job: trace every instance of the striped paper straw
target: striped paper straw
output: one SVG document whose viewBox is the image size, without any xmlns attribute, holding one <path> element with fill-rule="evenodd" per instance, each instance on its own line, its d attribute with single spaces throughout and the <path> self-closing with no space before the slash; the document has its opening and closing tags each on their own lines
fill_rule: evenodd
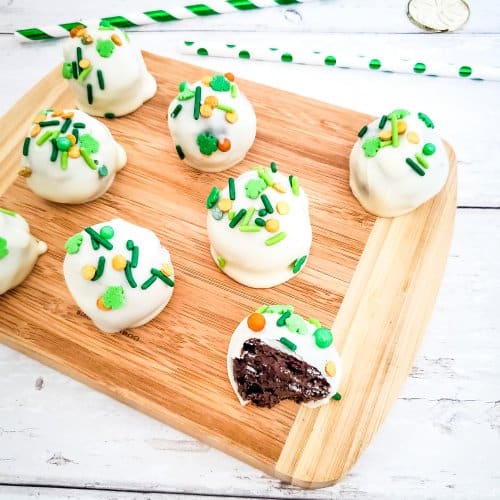
<svg viewBox="0 0 500 500">
<path fill-rule="evenodd" d="M 163 23 L 197 17 L 201 17 L 243 11 L 296 4 L 307 3 L 315 0 L 209 0 L 202 3 L 172 6 L 167 10 L 152 10 L 123 16 L 119 15 L 97 19 L 76 21 L 53 25 L 16 30 L 14 34 L 17 39 L 22 42 L 31 42 L 65 37 L 73 27 L 81 25 L 85 26 L 96 25 L 101 21 L 106 21 L 117 28 L 128 28 L 157 23 Z"/>
<path fill-rule="evenodd" d="M 369 57 L 365 55 L 347 53 L 340 51 L 307 51 L 299 49 L 285 50 L 275 47 L 268 48 L 263 46 L 226 44 L 215 42 L 199 43 L 185 40 L 180 51 L 184 54 L 228 58 L 251 59 L 264 61 L 335 67 L 349 69 L 357 69 L 395 73 L 413 74 L 426 76 L 453 77 L 465 78 L 473 80 L 487 80 L 500 81 L 500 66 L 479 66 L 463 65 L 423 59 L 406 59 Z"/>
</svg>

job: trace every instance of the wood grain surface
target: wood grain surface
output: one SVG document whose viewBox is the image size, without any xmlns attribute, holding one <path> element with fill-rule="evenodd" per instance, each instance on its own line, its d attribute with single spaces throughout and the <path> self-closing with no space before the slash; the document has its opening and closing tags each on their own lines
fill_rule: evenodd
<svg viewBox="0 0 500 500">
<path fill-rule="evenodd" d="M 255 105 L 258 121 L 257 141 L 244 162 L 230 172 L 240 173 L 257 163 L 275 160 L 282 171 L 298 174 L 310 198 L 314 237 L 313 249 L 306 269 L 295 280 L 271 290 L 250 290 L 237 284 L 218 271 L 210 259 L 204 225 L 204 200 L 212 184 L 222 185 L 227 174 L 200 174 L 179 163 L 167 132 L 165 111 L 181 80 L 196 80 L 207 71 L 146 53 L 147 64 L 159 83 L 159 93 L 137 112 L 125 118 L 106 122 L 120 143 L 125 146 L 130 161 L 108 194 L 92 204 L 78 207 L 57 206 L 34 197 L 19 178 L 0 201 L 28 218 L 34 234 L 49 243 L 49 253 L 41 259 L 32 276 L 21 286 L 1 298 L 0 338 L 7 344 L 49 364 L 149 414 L 287 481 L 310 487 L 328 485 L 348 470 L 382 422 L 410 367 L 430 315 L 447 254 L 453 222 L 456 184 L 453 154 L 452 174 L 443 193 L 411 215 L 394 220 L 377 219 L 365 213 L 350 193 L 348 186 L 348 154 L 356 132 L 369 117 L 242 80 L 241 87 Z M 311 412 L 287 402 L 271 411 L 240 407 L 225 377 L 225 352 L 229 336 L 242 317 L 261 303 L 294 303 L 299 312 L 316 316 L 328 325 L 337 314 L 334 331 L 344 358 L 345 376 L 342 386 L 347 395 L 341 402 Z M 128 335 L 102 335 L 77 310 L 63 284 L 61 266 L 65 239 L 85 226 L 120 215 L 154 230 L 172 253 L 178 279 L 172 302 L 156 320 Z M 56 68 L 0 121 L 2 191 L 10 184 L 18 167 L 19 149 L 25 128 L 38 108 L 72 106 L 72 99 Z"/>
</svg>

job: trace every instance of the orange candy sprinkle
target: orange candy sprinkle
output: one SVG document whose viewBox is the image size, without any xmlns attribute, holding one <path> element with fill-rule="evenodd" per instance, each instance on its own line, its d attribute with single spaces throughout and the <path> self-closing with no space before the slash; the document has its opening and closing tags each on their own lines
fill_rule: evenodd
<svg viewBox="0 0 500 500">
<path fill-rule="evenodd" d="M 264 315 L 260 313 L 252 313 L 247 319 L 247 324 L 250 329 L 255 332 L 257 332 L 261 331 L 265 328 L 266 322 Z"/>
<path fill-rule="evenodd" d="M 106 311 L 108 311 L 112 308 L 107 308 L 104 304 L 102 298 L 103 297 L 99 297 L 99 298 L 96 303 L 97 307 L 101 310 Z"/>
<path fill-rule="evenodd" d="M 118 34 L 116 33 L 115 33 L 111 36 L 111 40 L 118 46 L 122 46 L 122 41 Z"/>
<path fill-rule="evenodd" d="M 238 116 L 236 112 L 227 112 L 225 115 L 225 117 L 226 121 L 232 124 L 236 123 L 238 119 Z"/>
<path fill-rule="evenodd" d="M 34 137 L 38 135 L 41 129 L 40 125 L 36 124 L 35 124 L 31 130 L 30 135 L 32 137 Z"/>
<path fill-rule="evenodd" d="M 204 104 L 209 106 L 213 108 L 217 107 L 217 106 L 219 103 L 219 101 L 217 97 L 213 95 L 209 95 L 211 96 L 207 96 L 204 101 Z"/>
<path fill-rule="evenodd" d="M 231 141 L 227 138 L 222 139 L 224 140 L 219 140 L 218 143 L 218 149 L 223 152 L 226 152 L 230 150 L 231 146 Z"/>
<path fill-rule="evenodd" d="M 85 27 L 81 25 L 79 25 L 72 28 L 69 33 L 71 38 L 80 37 L 85 31 Z"/>
<path fill-rule="evenodd" d="M 231 82 L 234 82 L 235 79 L 234 74 L 230 73 L 232 72 L 228 72 L 224 74 L 224 77 Z"/>
<path fill-rule="evenodd" d="M 266 222 L 265 227 L 268 232 L 272 232 L 273 233 L 278 231 L 279 229 L 279 224 L 278 220 L 274 219 L 268 219 Z"/>
<path fill-rule="evenodd" d="M 211 117 L 212 113 L 212 107 L 206 104 L 203 104 L 200 108 L 200 115 L 204 117 L 204 118 L 208 118 Z"/>
</svg>

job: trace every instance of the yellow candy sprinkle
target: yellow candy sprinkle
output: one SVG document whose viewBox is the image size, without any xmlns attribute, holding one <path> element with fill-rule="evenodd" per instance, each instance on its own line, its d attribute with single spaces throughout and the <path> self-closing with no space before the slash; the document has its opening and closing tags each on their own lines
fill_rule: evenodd
<svg viewBox="0 0 500 500">
<path fill-rule="evenodd" d="M 84 265 L 81 272 L 83 278 L 87 280 L 91 280 L 95 277 L 96 270 L 95 266 L 91 265 Z"/>
<path fill-rule="evenodd" d="M 325 366 L 325 371 L 330 377 L 334 377 L 336 374 L 336 366 L 334 362 L 329 360 Z"/>
<path fill-rule="evenodd" d="M 70 148 L 68 153 L 69 157 L 75 159 L 80 157 L 80 149 L 79 147 L 75 145 Z"/>
<path fill-rule="evenodd" d="M 272 188 L 276 190 L 277 192 L 282 193 L 286 193 L 286 189 L 282 184 L 276 183 L 272 185 Z"/>
<path fill-rule="evenodd" d="M 226 121 L 232 124 L 236 123 L 238 119 L 238 116 L 236 112 L 227 112 L 225 115 L 225 117 Z"/>
<path fill-rule="evenodd" d="M 205 86 L 209 86 L 211 82 L 212 78 L 211 76 L 204 76 L 201 80 L 201 81 Z"/>
<path fill-rule="evenodd" d="M 417 144 L 421 141 L 420 140 L 419 136 L 416 132 L 412 131 L 409 131 L 407 135 L 407 139 L 410 143 Z"/>
<path fill-rule="evenodd" d="M 64 112 L 61 114 L 61 118 L 65 119 L 69 119 L 74 117 L 74 112 L 70 111 L 66 111 L 68 112 Z"/>
<path fill-rule="evenodd" d="M 36 124 L 35 124 L 32 129 L 30 133 L 31 138 L 32 137 L 36 137 L 39 133 L 41 129 L 40 125 Z"/>
<path fill-rule="evenodd" d="M 63 113 L 64 111 L 59 109 L 57 110 L 52 111 L 51 117 L 60 117 Z"/>
<path fill-rule="evenodd" d="M 276 208 L 279 214 L 284 215 L 288 214 L 289 212 L 290 207 L 289 207 L 288 203 L 284 202 L 285 201 L 281 201 L 277 203 Z"/>
<path fill-rule="evenodd" d="M 112 262 L 112 266 L 114 270 L 120 271 L 124 269 L 125 269 L 127 263 L 127 259 L 122 255 L 117 255 L 113 257 Z"/>
<path fill-rule="evenodd" d="M 34 123 L 37 124 L 39 124 L 38 123 L 46 120 L 46 116 L 42 114 L 35 116 Z"/>
<path fill-rule="evenodd" d="M 200 115 L 204 117 L 204 118 L 208 118 L 211 117 L 212 113 L 212 107 L 206 104 L 203 104 L 200 108 Z"/>
<path fill-rule="evenodd" d="M 231 200 L 227 198 L 222 198 L 218 203 L 218 207 L 223 213 L 228 212 L 232 207 L 232 202 Z"/>
<path fill-rule="evenodd" d="M 89 67 L 90 65 L 90 61 L 87 59 L 81 59 L 79 62 L 79 64 L 80 68 L 85 69 Z"/>
<path fill-rule="evenodd" d="M 268 219 L 266 222 L 265 227 L 268 232 L 272 232 L 273 233 L 278 231 L 279 229 L 279 222 L 275 219 Z"/>
<path fill-rule="evenodd" d="M 397 124 L 397 128 L 398 134 L 402 134 L 406 132 L 407 126 L 406 122 L 403 120 L 399 120 Z"/>
<path fill-rule="evenodd" d="M 118 34 L 115 33 L 111 36 L 111 40 L 116 44 L 114 45 L 120 46 L 122 45 L 122 41 Z"/>
<path fill-rule="evenodd" d="M 213 108 L 217 107 L 217 106 L 219 103 L 219 101 L 217 97 L 213 95 L 209 95 L 211 96 L 207 96 L 204 101 L 204 104 L 209 106 Z"/>
<path fill-rule="evenodd" d="M 18 175 L 22 177 L 28 178 L 29 177 L 32 175 L 32 169 L 28 167 L 25 167 L 18 171 Z"/>
<path fill-rule="evenodd" d="M 66 136 L 70 141 L 72 145 L 75 145 L 76 143 L 76 137 L 72 134 L 67 134 Z"/>
<path fill-rule="evenodd" d="M 392 140 L 392 131 L 390 130 L 384 130 L 380 132 L 379 137 L 381 141 L 385 141 Z"/>
<path fill-rule="evenodd" d="M 168 263 L 163 263 L 160 270 L 163 275 L 167 276 L 171 276 L 173 273 L 173 267 Z"/>
</svg>

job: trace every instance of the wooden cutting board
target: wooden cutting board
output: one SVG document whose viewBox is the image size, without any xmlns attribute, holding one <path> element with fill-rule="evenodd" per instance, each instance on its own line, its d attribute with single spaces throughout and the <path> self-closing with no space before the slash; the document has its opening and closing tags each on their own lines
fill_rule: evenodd
<svg viewBox="0 0 500 500">
<path fill-rule="evenodd" d="M 0 341 L 287 482 L 313 489 L 332 484 L 351 468 L 383 422 L 410 369 L 428 323 L 445 266 L 453 228 L 456 194 L 456 169 L 454 152 L 449 148 L 451 173 L 442 193 L 412 213 L 396 219 L 377 218 L 365 212 L 352 195 L 348 183 L 348 157 L 357 132 L 371 117 L 244 80 L 237 81 L 255 107 L 258 120 L 257 140 L 245 160 L 230 171 L 234 176 L 256 165 L 276 161 L 280 171 L 297 174 L 309 196 L 313 233 L 312 251 L 305 269 L 292 281 L 272 289 L 258 290 L 243 287 L 220 272 L 211 259 L 205 227 L 205 199 L 212 185 L 222 186 L 229 175 L 197 173 L 178 159 L 167 128 L 166 110 L 181 80 L 194 81 L 208 73 L 205 69 L 145 53 L 146 63 L 158 82 L 159 91 L 152 100 L 128 117 L 105 121 L 118 141 L 126 148 L 129 161 L 107 194 L 95 202 L 79 206 L 58 205 L 41 200 L 26 189 L 25 180 L 16 176 L 24 133 L 38 109 L 74 107 L 74 100 L 57 67 L 37 84 L 0 121 L 0 206 L 11 208 L 27 218 L 35 235 L 49 244 L 49 252 L 41 258 L 32 274 L 22 285 L 0 297 Z M 62 266 L 65 239 L 87 226 L 119 216 L 154 230 L 171 252 L 176 272 L 176 287 L 170 304 L 155 320 L 143 327 L 113 335 L 101 334 L 77 308 L 64 285 Z M 264 303 L 292 303 L 298 312 L 332 325 L 336 343 L 343 359 L 342 399 L 315 410 L 286 401 L 271 410 L 240 406 L 226 377 L 225 355 L 231 333 L 244 316 Z"/>
</svg>

